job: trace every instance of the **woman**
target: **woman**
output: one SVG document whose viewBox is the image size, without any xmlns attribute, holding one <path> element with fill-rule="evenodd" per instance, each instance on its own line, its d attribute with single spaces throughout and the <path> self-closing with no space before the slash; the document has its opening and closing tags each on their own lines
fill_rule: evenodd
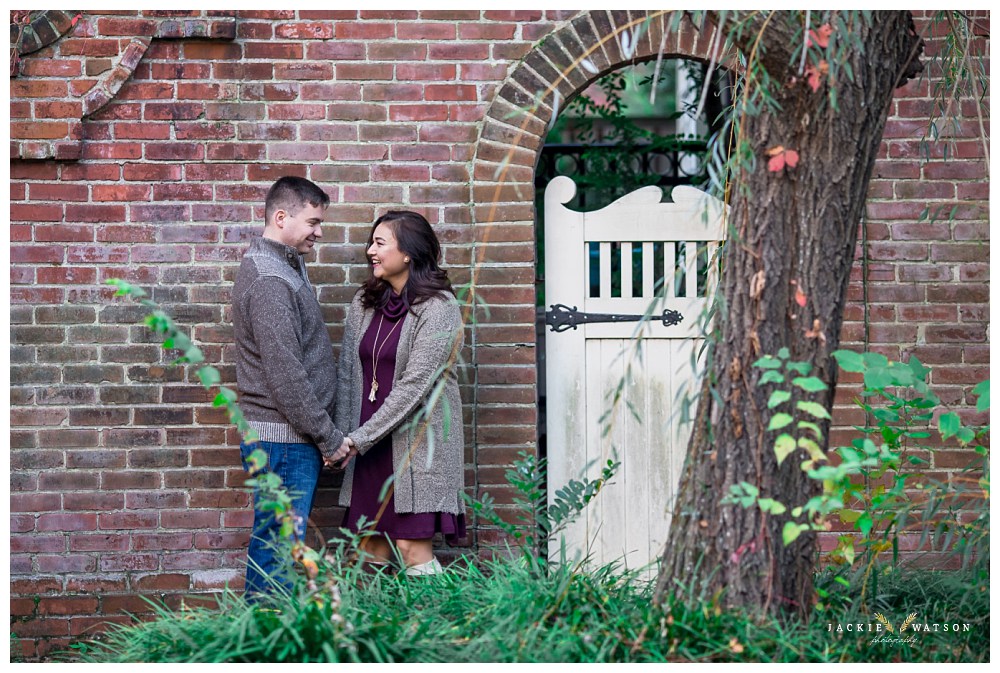
<svg viewBox="0 0 1000 673">
<path fill-rule="evenodd" d="M 341 353 L 335 422 L 355 445 L 339 467 L 347 466 L 339 502 L 348 508 L 343 525 L 357 532 L 361 527 L 383 534 L 367 537 L 361 546 L 374 563 L 386 563 L 392 555 L 391 542 L 398 548 L 409 575 L 440 573 L 441 566 L 433 554 L 432 537 L 439 532 L 452 539 L 465 536 L 464 508 L 461 499 L 464 475 L 464 446 L 461 399 L 453 367 L 464 338 L 461 316 L 447 273 L 438 266 L 441 252 L 439 241 L 424 216 L 408 211 L 390 211 L 376 220 L 368 240 L 370 276 L 348 307 Z"/>
</svg>

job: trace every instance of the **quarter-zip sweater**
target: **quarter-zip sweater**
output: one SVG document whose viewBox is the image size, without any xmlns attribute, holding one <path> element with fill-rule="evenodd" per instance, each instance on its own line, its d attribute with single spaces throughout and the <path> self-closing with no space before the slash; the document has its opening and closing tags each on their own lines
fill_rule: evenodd
<svg viewBox="0 0 1000 673">
<path fill-rule="evenodd" d="M 247 421 L 264 441 L 313 443 L 325 457 L 331 457 L 341 445 L 344 436 L 332 422 L 337 386 L 337 368 L 330 339 L 315 292 L 310 284 L 302 256 L 293 248 L 271 239 L 259 238 L 253 240 L 240 265 L 232 295 L 233 320 L 239 405 Z"/>
</svg>

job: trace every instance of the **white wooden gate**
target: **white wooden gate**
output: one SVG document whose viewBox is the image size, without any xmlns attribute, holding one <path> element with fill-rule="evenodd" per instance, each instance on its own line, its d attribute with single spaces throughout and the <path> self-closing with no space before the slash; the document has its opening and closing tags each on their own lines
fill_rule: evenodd
<svg viewBox="0 0 1000 673">
<path fill-rule="evenodd" d="M 617 475 L 562 537 L 568 559 L 587 557 L 596 565 L 623 559 L 628 569 L 645 566 L 659 557 L 669 529 L 670 516 L 691 426 L 680 422 L 679 402 L 683 395 L 697 393 L 698 377 L 693 361 L 701 342 L 703 316 L 716 275 L 716 251 L 724 233 L 723 202 L 691 187 L 675 187 L 672 193 L 673 203 L 662 203 L 660 187 L 644 187 L 595 212 L 579 213 L 565 207 L 577 191 L 572 179 L 560 176 L 550 182 L 545 193 L 545 255 L 546 339 L 548 500 L 571 479 L 595 478 L 609 458 L 622 461 Z M 631 320 L 652 310 L 653 320 Z M 559 557 L 560 544 L 550 547 L 550 557 Z M 615 390 L 620 388 L 620 402 L 614 403 Z"/>
</svg>

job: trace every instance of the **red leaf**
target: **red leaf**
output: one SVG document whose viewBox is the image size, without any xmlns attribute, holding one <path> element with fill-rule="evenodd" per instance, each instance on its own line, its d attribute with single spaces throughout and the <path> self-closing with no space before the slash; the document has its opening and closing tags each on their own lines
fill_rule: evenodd
<svg viewBox="0 0 1000 673">
<path fill-rule="evenodd" d="M 796 303 L 801 307 L 805 307 L 807 302 L 807 298 L 806 294 L 802 291 L 800 287 L 796 286 L 795 299 Z"/>
<path fill-rule="evenodd" d="M 797 151 L 785 148 L 783 145 L 777 145 L 766 150 L 766 155 L 770 158 L 767 165 L 770 172 L 780 172 L 784 167 L 794 168 L 797 164 L 799 160 L 799 155 Z"/>
<path fill-rule="evenodd" d="M 807 42 L 806 46 L 809 47 L 813 43 L 822 48 L 827 48 L 833 29 L 829 24 L 825 24 L 814 30 L 810 29 L 809 36 L 806 41 Z"/>
<path fill-rule="evenodd" d="M 820 84 L 820 74 L 818 70 L 811 65 L 807 65 L 804 70 L 805 77 L 808 84 L 814 93 L 819 90 Z"/>
</svg>

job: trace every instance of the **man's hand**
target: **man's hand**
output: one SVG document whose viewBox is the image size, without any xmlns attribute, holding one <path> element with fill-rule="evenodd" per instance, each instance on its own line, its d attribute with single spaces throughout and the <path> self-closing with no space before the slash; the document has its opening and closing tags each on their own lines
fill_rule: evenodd
<svg viewBox="0 0 1000 673">
<path fill-rule="evenodd" d="M 341 445 L 333 455 L 328 458 L 324 458 L 324 466 L 329 468 L 338 469 L 344 469 L 351 458 L 357 454 L 353 440 L 345 436 Z"/>
</svg>

